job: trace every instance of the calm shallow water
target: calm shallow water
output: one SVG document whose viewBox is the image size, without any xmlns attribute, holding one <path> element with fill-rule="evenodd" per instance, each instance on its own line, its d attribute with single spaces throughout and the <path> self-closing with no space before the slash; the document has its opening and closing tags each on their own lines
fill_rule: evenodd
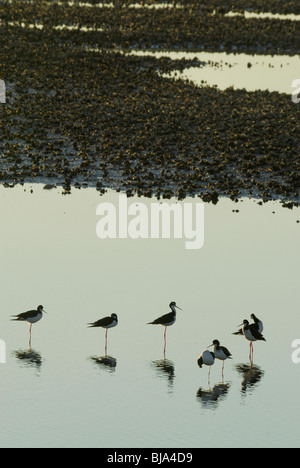
<svg viewBox="0 0 300 468">
<path fill-rule="evenodd" d="M 0 323 L 0 338 L 6 342 L 6 364 L 0 364 L 0 433 L 1 447 L 199 447 L 300 446 L 298 437 L 300 366 L 292 363 L 292 341 L 299 337 L 299 209 L 289 210 L 274 202 L 259 207 L 257 201 L 247 200 L 236 204 L 224 198 L 217 206 L 205 205 L 205 246 L 200 250 L 186 250 L 182 239 L 158 240 L 100 240 L 96 235 L 96 208 L 99 203 L 112 202 L 118 206 L 118 194 L 110 193 L 101 198 L 94 189 L 74 190 L 71 196 L 61 196 L 61 189 L 46 191 L 36 185 L 12 189 L 0 188 L 2 283 Z M 239 324 L 253 312 L 264 320 L 267 343 L 254 344 L 254 370 L 249 374 L 249 345 L 243 338 L 231 335 Z M 220 361 L 213 366 L 209 385 L 207 368 L 200 370 L 196 362 L 199 355 L 216 337 L 231 350 L 235 360 L 226 363 L 223 382 Z M 41 303 L 48 313 L 33 329 L 32 351 L 28 354 L 28 325 L 9 321 L 10 316 L 35 307 Z M 163 354 L 163 328 L 145 324 L 166 312 L 172 299 L 185 310 L 178 313 L 176 324 L 168 330 L 168 346 L 165 360 Z M 104 356 L 104 330 L 87 328 L 86 324 L 114 312 L 119 314 L 119 327 L 109 331 L 108 353 L 112 360 L 98 359 Z M 144 202 L 149 207 L 150 200 L 131 198 L 128 203 Z"/>
<path fill-rule="evenodd" d="M 197 67 L 191 67 L 186 69 L 182 72 L 176 71 L 169 74 L 164 74 L 165 78 L 169 76 L 191 81 L 200 86 L 206 85 L 215 86 L 222 90 L 232 87 L 235 89 L 245 89 L 250 92 L 258 90 L 283 93 L 290 95 L 296 89 L 292 85 L 294 80 L 299 77 L 300 64 L 300 60 L 299 56 L 269 55 L 254 55 L 241 53 L 209 52 L 196 52 L 144 51 L 132 51 L 127 55 L 152 56 L 157 58 L 166 57 L 176 60 L 185 59 L 203 61 L 205 65 Z"/>
</svg>

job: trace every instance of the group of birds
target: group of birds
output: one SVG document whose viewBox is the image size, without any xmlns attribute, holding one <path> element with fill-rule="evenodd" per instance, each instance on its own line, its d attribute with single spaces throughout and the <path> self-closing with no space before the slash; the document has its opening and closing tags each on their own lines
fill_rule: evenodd
<svg viewBox="0 0 300 468">
<path fill-rule="evenodd" d="M 253 363 L 253 342 L 260 341 L 266 341 L 262 334 L 263 330 L 263 323 L 252 313 L 251 318 L 254 322 L 250 324 L 248 320 L 244 320 L 242 324 L 238 326 L 241 327 L 234 335 L 243 335 L 250 343 L 250 362 Z M 210 367 L 215 363 L 215 359 L 223 361 L 222 374 L 224 370 L 225 361 L 232 358 L 232 355 L 226 347 L 220 345 L 219 340 L 214 340 L 212 344 L 201 354 L 197 361 L 200 368 L 204 365 Z M 165 327 L 164 336 L 164 356 L 166 352 L 166 342 L 167 328 L 175 323 L 176 319 L 176 309 L 183 310 L 177 306 L 176 302 L 171 302 L 169 306 L 172 311 L 147 324 L 156 325 L 161 325 Z M 31 348 L 32 329 L 32 325 L 40 320 L 45 312 L 44 308 L 41 304 L 36 310 L 32 310 L 18 315 L 14 315 L 12 320 L 27 322 L 30 324 L 30 334 L 29 345 Z M 107 341 L 108 329 L 112 328 L 118 325 L 118 316 L 114 313 L 109 316 L 88 324 L 90 328 L 102 328 L 106 329 L 105 338 L 105 353 L 107 356 Z M 214 348 L 213 352 L 208 349 L 213 346 Z"/>
<path fill-rule="evenodd" d="M 245 337 L 250 343 L 250 352 L 249 357 L 252 368 L 253 363 L 254 353 L 253 342 L 260 341 L 266 341 L 262 334 L 264 328 L 262 321 L 255 316 L 256 315 L 252 313 L 251 318 L 254 322 L 250 324 L 248 320 L 245 319 L 239 327 L 243 327 L 236 332 L 232 335 L 241 335 Z M 212 352 L 207 349 L 202 353 L 198 360 L 198 364 L 201 369 L 203 365 L 211 367 L 215 363 L 215 359 L 223 361 L 222 374 L 223 376 L 225 361 L 232 358 L 232 355 L 226 347 L 220 345 L 220 343 L 218 340 L 214 340 L 212 345 L 207 348 L 214 346 L 214 351 Z M 209 373 L 210 376 L 210 370 Z"/>
</svg>

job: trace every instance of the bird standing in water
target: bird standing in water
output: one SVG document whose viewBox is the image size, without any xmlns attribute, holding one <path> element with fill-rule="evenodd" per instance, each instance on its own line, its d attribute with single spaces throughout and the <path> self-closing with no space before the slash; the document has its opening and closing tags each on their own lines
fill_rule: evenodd
<svg viewBox="0 0 300 468">
<path fill-rule="evenodd" d="M 17 321 L 25 321 L 29 323 L 30 323 L 30 333 L 29 346 L 31 349 L 32 329 L 32 325 L 42 319 L 43 315 L 43 313 L 47 313 L 46 312 L 41 304 L 40 306 L 38 306 L 36 310 L 32 310 L 18 315 L 14 315 L 12 320 Z"/>
<path fill-rule="evenodd" d="M 253 324 L 250 325 L 255 325 L 260 334 L 261 333 L 262 333 L 264 328 L 263 323 L 262 321 L 255 316 L 255 314 L 251 314 L 251 319 L 253 320 Z M 243 336 L 243 330 L 242 328 L 237 331 L 239 332 L 232 333 L 235 335 L 239 335 Z"/>
<path fill-rule="evenodd" d="M 253 348 L 253 342 L 260 341 L 266 341 L 262 334 L 258 331 L 258 327 L 257 323 L 249 324 L 249 320 L 244 320 L 242 325 L 242 330 L 243 334 L 248 341 L 250 341 L 250 355 L 249 357 L 252 364 L 253 364 L 254 349 Z"/>
<path fill-rule="evenodd" d="M 214 340 L 212 344 L 207 348 L 214 346 L 214 354 L 216 359 L 223 361 L 222 374 L 223 377 L 225 361 L 228 359 L 232 359 L 232 355 L 226 347 L 222 346 L 220 346 L 220 342 L 218 340 Z"/>
<path fill-rule="evenodd" d="M 215 362 L 215 357 L 214 353 L 208 350 L 205 350 L 200 356 L 197 361 L 199 367 L 200 367 L 201 370 L 203 366 L 204 365 L 209 367 L 209 371 L 208 378 L 210 382 L 211 366 L 213 366 Z"/>
<path fill-rule="evenodd" d="M 99 320 L 93 323 L 89 323 L 89 328 L 95 328 L 100 327 L 106 329 L 105 338 L 105 354 L 107 357 L 107 339 L 108 329 L 114 327 L 118 325 L 118 319 L 117 315 L 113 313 L 110 317 L 106 317 Z"/>
<path fill-rule="evenodd" d="M 152 322 L 151 322 L 147 324 L 156 325 L 161 325 L 165 327 L 164 338 L 164 356 L 166 353 L 166 337 L 167 327 L 172 325 L 175 323 L 176 319 L 176 309 L 183 310 L 175 304 L 177 303 L 175 302 L 171 302 L 169 306 L 171 310 L 171 312 L 160 317 Z"/>
</svg>

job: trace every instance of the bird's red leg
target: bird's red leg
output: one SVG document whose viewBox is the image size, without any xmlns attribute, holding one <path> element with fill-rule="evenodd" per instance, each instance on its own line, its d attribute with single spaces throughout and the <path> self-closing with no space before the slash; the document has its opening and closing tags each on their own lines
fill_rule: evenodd
<svg viewBox="0 0 300 468">
<path fill-rule="evenodd" d="M 107 356 L 107 339 L 108 329 L 106 329 L 105 340 L 105 356 Z"/>
<path fill-rule="evenodd" d="M 253 363 L 254 353 L 254 349 L 253 344 L 254 343 L 250 342 L 250 361 L 252 365 Z"/>
<path fill-rule="evenodd" d="M 254 351 L 253 342 L 252 344 L 252 357 L 250 363 L 251 361 L 251 372 L 253 368 L 253 357 Z"/>
<path fill-rule="evenodd" d="M 29 344 L 29 348 L 31 348 L 31 344 L 32 334 L 32 323 L 30 326 L 30 335 Z"/>
</svg>

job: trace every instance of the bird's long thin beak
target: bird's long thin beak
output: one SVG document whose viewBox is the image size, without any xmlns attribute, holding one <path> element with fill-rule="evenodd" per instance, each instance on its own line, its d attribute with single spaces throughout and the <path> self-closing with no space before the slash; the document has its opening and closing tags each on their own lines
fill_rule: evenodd
<svg viewBox="0 0 300 468">
<path fill-rule="evenodd" d="M 210 344 L 212 345 L 207 346 L 207 349 L 213 346 L 215 344 Z"/>
<path fill-rule="evenodd" d="M 43 309 L 43 313 L 48 313 L 48 312 Z"/>
<path fill-rule="evenodd" d="M 240 327 L 244 325 L 243 323 L 239 325 L 237 326 Z"/>
<path fill-rule="evenodd" d="M 180 310 L 183 311 L 183 309 L 182 309 L 178 306 L 176 305 L 175 307 Z"/>
</svg>

